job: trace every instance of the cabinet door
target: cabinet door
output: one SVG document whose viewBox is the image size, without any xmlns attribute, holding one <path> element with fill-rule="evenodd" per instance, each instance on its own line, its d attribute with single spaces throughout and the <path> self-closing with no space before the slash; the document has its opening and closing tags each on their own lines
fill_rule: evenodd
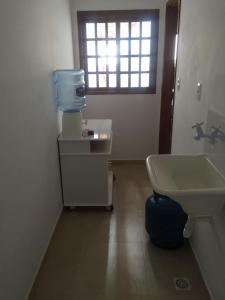
<svg viewBox="0 0 225 300">
<path fill-rule="evenodd" d="M 62 175 L 63 191 L 64 205 L 67 206 L 82 206 L 107 205 L 108 201 L 108 171 L 107 156 L 101 155 L 61 155 L 61 167 Z"/>
</svg>

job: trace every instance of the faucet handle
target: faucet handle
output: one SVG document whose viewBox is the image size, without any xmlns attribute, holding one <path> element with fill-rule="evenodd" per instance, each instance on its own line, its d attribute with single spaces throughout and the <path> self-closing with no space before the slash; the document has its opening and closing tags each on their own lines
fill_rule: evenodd
<svg viewBox="0 0 225 300">
<path fill-rule="evenodd" d="M 199 122 L 201 123 L 196 122 L 195 125 L 192 126 L 193 130 L 194 128 L 198 128 L 200 127 L 205 123 L 203 122 Z"/>
</svg>

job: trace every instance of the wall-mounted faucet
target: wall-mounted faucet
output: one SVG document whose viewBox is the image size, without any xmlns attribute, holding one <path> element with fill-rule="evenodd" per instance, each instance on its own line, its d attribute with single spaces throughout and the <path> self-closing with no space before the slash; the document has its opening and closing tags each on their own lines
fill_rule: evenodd
<svg viewBox="0 0 225 300">
<path fill-rule="evenodd" d="M 202 125 L 205 123 L 203 122 L 199 122 L 201 123 L 196 122 L 195 125 L 192 126 L 193 129 L 197 128 L 196 129 L 196 133 L 194 137 L 195 140 L 200 140 L 202 138 L 208 137 L 208 135 L 203 132 Z"/>
<path fill-rule="evenodd" d="M 191 127 L 194 129 L 196 129 L 196 133 L 194 137 L 195 140 L 199 140 L 202 138 L 208 138 L 210 144 L 215 144 L 219 138 L 221 141 L 225 141 L 225 134 L 219 127 L 213 126 L 212 125 L 210 134 L 204 133 L 203 129 L 202 128 L 202 124 L 203 126 L 204 122 L 199 123 L 195 122 L 197 123 Z"/>
</svg>

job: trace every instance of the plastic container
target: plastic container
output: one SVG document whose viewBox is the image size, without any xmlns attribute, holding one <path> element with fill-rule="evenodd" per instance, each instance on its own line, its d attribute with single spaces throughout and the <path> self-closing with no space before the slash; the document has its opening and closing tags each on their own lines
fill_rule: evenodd
<svg viewBox="0 0 225 300">
<path fill-rule="evenodd" d="M 54 90 L 55 102 L 58 109 L 64 112 L 81 112 L 85 105 L 85 91 L 84 70 L 75 69 L 73 70 L 57 70 L 53 72 L 53 78 Z"/>
<path fill-rule="evenodd" d="M 184 227 L 187 221 L 188 216 L 183 210 L 181 206 L 175 201 L 165 196 L 155 193 L 147 199 L 145 209 L 145 225 L 146 229 L 150 236 L 152 242 L 158 247 L 163 248 L 171 249 L 180 247 L 184 241 L 183 233 Z"/>
</svg>

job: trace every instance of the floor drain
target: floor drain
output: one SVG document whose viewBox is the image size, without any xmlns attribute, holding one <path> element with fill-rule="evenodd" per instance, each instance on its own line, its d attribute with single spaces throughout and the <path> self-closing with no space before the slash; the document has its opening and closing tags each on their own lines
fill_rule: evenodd
<svg viewBox="0 0 225 300">
<path fill-rule="evenodd" d="M 174 282 L 176 290 L 183 291 L 190 291 L 191 289 L 190 283 L 189 279 L 182 277 L 175 277 L 174 280 Z"/>
</svg>

